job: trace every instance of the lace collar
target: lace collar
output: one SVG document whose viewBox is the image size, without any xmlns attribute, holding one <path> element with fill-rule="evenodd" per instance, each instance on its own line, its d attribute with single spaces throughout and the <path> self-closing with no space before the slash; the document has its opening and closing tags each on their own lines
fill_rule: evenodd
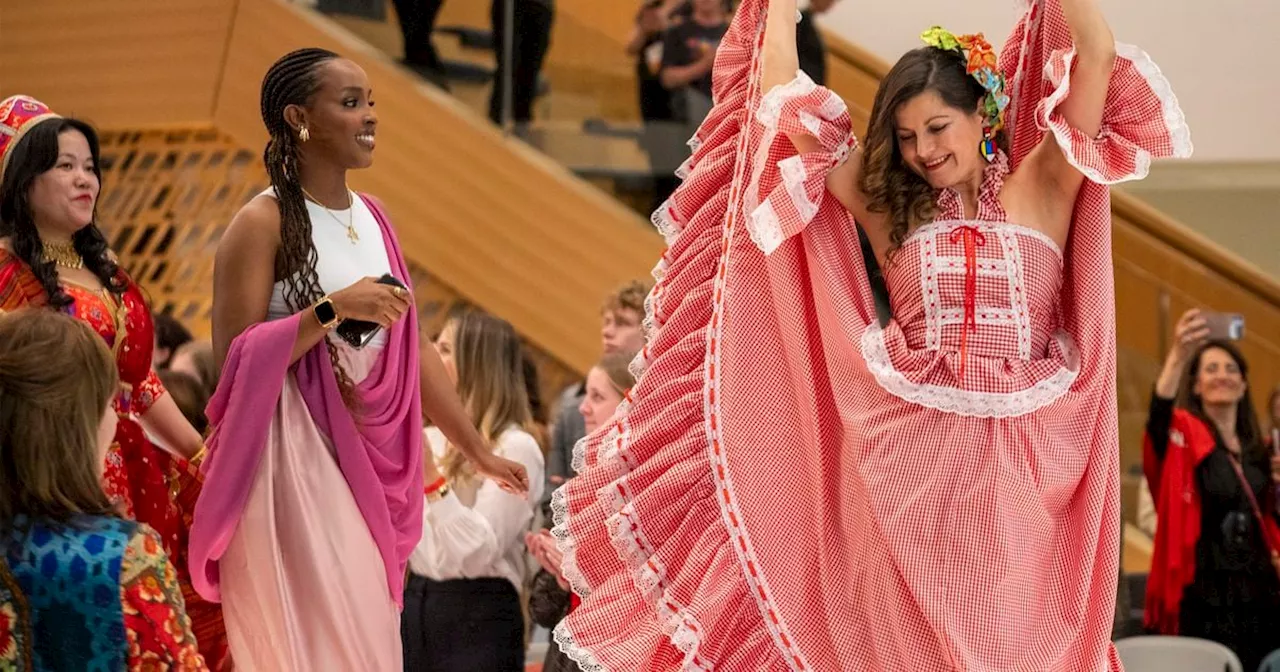
<svg viewBox="0 0 1280 672">
<path fill-rule="evenodd" d="M 1006 222 L 1007 216 L 999 200 L 1005 177 L 1010 173 L 1008 157 L 1003 150 L 998 150 L 997 155 L 993 161 L 985 167 L 979 194 L 976 220 L 994 222 Z M 938 210 L 935 220 L 966 220 L 963 201 L 956 190 L 948 188 L 937 191 L 935 197 Z"/>
</svg>

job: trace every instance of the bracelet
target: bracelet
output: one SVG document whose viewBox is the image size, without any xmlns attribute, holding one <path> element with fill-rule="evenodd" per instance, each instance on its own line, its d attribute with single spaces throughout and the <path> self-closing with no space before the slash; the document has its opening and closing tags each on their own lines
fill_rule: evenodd
<svg viewBox="0 0 1280 672">
<path fill-rule="evenodd" d="M 449 493 L 449 489 L 446 478 L 442 476 L 432 483 L 424 488 L 424 494 L 429 502 L 434 502 L 444 498 Z"/>
<path fill-rule="evenodd" d="M 199 467 L 206 457 L 208 449 L 206 444 L 202 442 L 197 453 L 188 460 L 188 464 L 194 467 Z"/>
</svg>

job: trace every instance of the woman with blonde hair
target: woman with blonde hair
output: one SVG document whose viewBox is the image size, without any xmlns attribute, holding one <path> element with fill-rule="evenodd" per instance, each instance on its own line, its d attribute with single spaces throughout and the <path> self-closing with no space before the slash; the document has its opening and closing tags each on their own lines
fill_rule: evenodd
<svg viewBox="0 0 1280 672">
<path fill-rule="evenodd" d="M 511 325 L 500 319 L 474 310 L 451 317 L 434 344 L 477 431 L 495 454 L 523 465 L 531 483 L 527 498 L 508 492 L 495 483 L 478 477 L 463 454 L 435 426 L 424 430 L 429 453 L 423 461 L 426 500 L 422 539 L 410 557 L 402 629 L 406 670 L 483 670 L 495 672 L 518 672 L 524 665 L 524 624 L 519 592 L 525 576 L 524 536 L 534 517 L 534 503 L 540 501 L 544 467 L 542 452 L 531 430 L 533 424 L 524 377 L 522 344 Z"/>
<path fill-rule="evenodd" d="M 70 316 L 47 310 L 32 308 L 0 314 L 0 484 L 0 603 L 0 670 L 85 670 L 166 669 L 187 671 L 208 669 L 197 648 L 175 573 L 157 533 L 147 525 L 123 519 L 101 485 L 107 454 L 119 421 L 113 405 L 119 389 L 119 377 L 110 351 L 94 329 Z"/>
<path fill-rule="evenodd" d="M 526 535 L 526 544 L 530 553 L 540 566 L 530 588 L 530 612 L 533 619 L 539 626 L 554 629 L 577 604 L 562 570 L 563 556 L 549 530 L 544 529 L 539 532 Z M 615 419 L 619 407 L 628 397 L 635 381 L 629 367 L 632 357 L 626 353 L 616 352 L 605 355 L 589 372 L 585 382 L 583 398 L 578 408 L 588 434 L 593 434 L 602 426 L 607 426 L 613 421 L 610 431 L 621 431 L 621 427 Z M 580 668 L 557 646 L 553 645 L 548 649 L 543 666 L 544 672 L 574 672 Z M 580 468 L 588 458 L 580 452 L 576 452 L 573 457 L 575 469 Z M 606 441 L 605 446 L 615 443 Z"/>
</svg>

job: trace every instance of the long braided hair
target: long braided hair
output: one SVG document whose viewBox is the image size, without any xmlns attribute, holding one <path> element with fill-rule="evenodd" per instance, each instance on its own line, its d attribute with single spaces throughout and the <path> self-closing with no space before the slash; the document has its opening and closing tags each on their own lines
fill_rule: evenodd
<svg viewBox="0 0 1280 672">
<path fill-rule="evenodd" d="M 43 243 L 40 238 L 29 198 L 32 185 L 40 175 L 54 168 L 60 155 L 59 138 L 63 132 L 78 131 L 87 139 L 93 160 L 93 170 L 101 186 L 100 145 L 97 134 L 89 124 L 75 119 L 61 118 L 43 121 L 32 127 L 14 148 L 0 186 L 0 237 L 11 237 L 14 254 L 28 266 L 43 288 L 50 306 L 59 310 L 72 303 L 72 299 L 59 284 L 59 276 L 54 262 L 45 260 Z M 119 297 L 127 288 L 117 263 L 110 256 L 107 239 L 92 220 L 72 236 L 72 242 L 87 268 L 99 279 L 103 286 Z"/>
<path fill-rule="evenodd" d="M 261 116 L 270 137 L 264 152 L 264 163 L 275 194 L 281 220 L 281 241 L 276 260 L 276 276 L 283 279 L 285 301 L 294 312 L 310 306 L 324 296 L 317 272 L 318 254 L 312 239 L 312 227 L 299 177 L 300 147 L 294 130 L 285 119 L 285 110 L 289 105 L 306 106 L 320 87 L 319 74 L 321 66 L 328 61 L 340 58 L 336 53 L 321 48 L 305 48 L 288 53 L 273 64 L 263 79 L 261 90 Z M 337 349 L 326 337 L 325 342 L 344 402 L 349 409 L 357 409 L 355 385 L 341 364 Z"/>
</svg>

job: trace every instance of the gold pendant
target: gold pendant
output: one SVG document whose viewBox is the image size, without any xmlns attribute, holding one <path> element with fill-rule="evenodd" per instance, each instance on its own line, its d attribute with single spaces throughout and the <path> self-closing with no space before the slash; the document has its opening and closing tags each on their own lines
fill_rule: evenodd
<svg viewBox="0 0 1280 672">
<path fill-rule="evenodd" d="M 354 227 L 349 225 L 347 231 L 347 236 L 353 245 L 359 241 L 359 237 Z"/>
</svg>

